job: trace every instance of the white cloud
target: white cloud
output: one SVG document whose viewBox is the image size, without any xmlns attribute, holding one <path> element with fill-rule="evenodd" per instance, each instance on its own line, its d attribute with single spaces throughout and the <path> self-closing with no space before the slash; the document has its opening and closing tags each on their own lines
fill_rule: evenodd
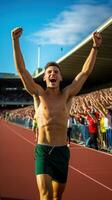
<svg viewBox="0 0 112 200">
<path fill-rule="evenodd" d="M 46 44 L 67 45 L 76 44 L 76 42 L 80 40 L 81 36 L 85 36 L 96 28 L 109 17 L 111 16 L 112 11 L 112 7 L 108 4 L 97 5 L 81 4 L 74 4 L 67 9 L 69 10 L 66 10 L 59 14 L 56 19 L 55 19 L 50 23 L 46 25 L 43 29 L 39 31 L 34 33 L 28 37 L 29 40 L 37 44 Z"/>
</svg>

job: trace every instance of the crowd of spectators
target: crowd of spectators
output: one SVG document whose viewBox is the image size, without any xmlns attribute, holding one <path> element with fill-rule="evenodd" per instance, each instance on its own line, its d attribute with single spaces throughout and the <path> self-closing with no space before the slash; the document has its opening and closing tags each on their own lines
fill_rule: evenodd
<svg viewBox="0 0 112 200">
<path fill-rule="evenodd" d="M 89 147 L 97 149 L 102 149 L 107 151 L 112 152 L 112 88 L 106 88 L 108 89 L 104 89 L 86 94 L 83 94 L 79 96 L 74 97 L 72 101 L 72 107 L 71 105 L 70 115 L 72 119 L 73 123 L 71 134 L 71 140 L 75 140 L 74 141 Z M 14 110 L 6 111 L 9 113 L 8 117 L 10 121 L 24 125 L 29 128 L 33 127 L 32 126 L 32 123 L 35 112 L 34 109 L 34 105 Z"/>
<path fill-rule="evenodd" d="M 97 110 L 100 114 L 105 114 L 106 109 L 110 107 L 112 107 L 112 88 L 106 88 L 108 89 L 104 89 L 89 93 L 74 97 L 72 102 L 71 111 L 70 111 L 73 116 L 77 115 L 78 114 L 83 114 L 88 110 L 92 110 L 93 108 Z"/>
<path fill-rule="evenodd" d="M 74 133 L 79 133 L 78 135 L 79 139 L 82 138 L 81 141 L 83 141 L 86 146 L 92 147 L 96 149 L 100 149 L 105 150 L 112 151 L 112 88 L 106 88 L 108 89 L 104 89 L 86 94 L 81 95 L 73 98 L 70 114 L 74 118 L 76 122 L 75 129 Z"/>
<path fill-rule="evenodd" d="M 8 111 L 9 113 L 9 119 L 8 119 L 9 121 L 17 123 L 23 125 L 28 128 L 32 128 L 32 123 L 34 115 L 34 111 L 33 106 L 28 106 L 28 107 L 16 109 L 14 110 Z"/>
</svg>

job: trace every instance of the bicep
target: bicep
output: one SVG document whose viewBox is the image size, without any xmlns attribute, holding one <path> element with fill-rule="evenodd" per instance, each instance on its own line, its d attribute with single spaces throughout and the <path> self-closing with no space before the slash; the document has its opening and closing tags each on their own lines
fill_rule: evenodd
<svg viewBox="0 0 112 200">
<path fill-rule="evenodd" d="M 26 69 L 24 72 L 19 74 L 23 84 L 25 88 L 31 95 L 35 94 L 36 90 L 38 92 L 39 87 L 35 82 L 30 74 Z"/>
<path fill-rule="evenodd" d="M 82 87 L 84 83 L 87 79 L 87 75 L 84 73 L 80 72 L 75 78 L 70 85 L 66 87 L 66 89 L 69 97 L 70 96 L 74 96 L 78 94 Z"/>
</svg>

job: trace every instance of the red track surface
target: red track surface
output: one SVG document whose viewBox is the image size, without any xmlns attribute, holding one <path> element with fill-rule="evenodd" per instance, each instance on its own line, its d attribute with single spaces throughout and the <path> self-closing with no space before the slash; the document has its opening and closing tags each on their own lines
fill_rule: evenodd
<svg viewBox="0 0 112 200">
<path fill-rule="evenodd" d="M 33 154 L 35 144 L 34 143 L 34 139 L 32 131 L 19 126 L 10 124 L 5 122 L 2 119 L 0 122 L 0 194 L 1 200 L 4 196 L 4 200 L 8 198 L 13 199 L 35 200 L 39 200 L 38 192 L 34 172 L 34 152 Z M 90 149 L 74 144 L 72 144 L 70 149 L 71 151 L 71 156 L 69 168 L 69 174 L 66 189 L 63 196 L 63 200 L 107 200 L 112 200 L 112 156 L 101 152 Z"/>
</svg>

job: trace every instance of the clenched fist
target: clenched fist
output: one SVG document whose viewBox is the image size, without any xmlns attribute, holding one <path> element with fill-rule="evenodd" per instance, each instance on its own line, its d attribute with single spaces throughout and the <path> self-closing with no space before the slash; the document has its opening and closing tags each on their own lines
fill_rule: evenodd
<svg viewBox="0 0 112 200">
<path fill-rule="evenodd" d="M 19 27 L 18 27 L 14 29 L 13 29 L 11 33 L 12 33 L 12 37 L 14 40 L 19 38 L 21 36 L 23 29 Z"/>
<path fill-rule="evenodd" d="M 102 42 L 102 37 L 100 33 L 98 32 L 94 32 L 93 35 L 93 47 L 95 47 L 99 48 Z"/>
</svg>

